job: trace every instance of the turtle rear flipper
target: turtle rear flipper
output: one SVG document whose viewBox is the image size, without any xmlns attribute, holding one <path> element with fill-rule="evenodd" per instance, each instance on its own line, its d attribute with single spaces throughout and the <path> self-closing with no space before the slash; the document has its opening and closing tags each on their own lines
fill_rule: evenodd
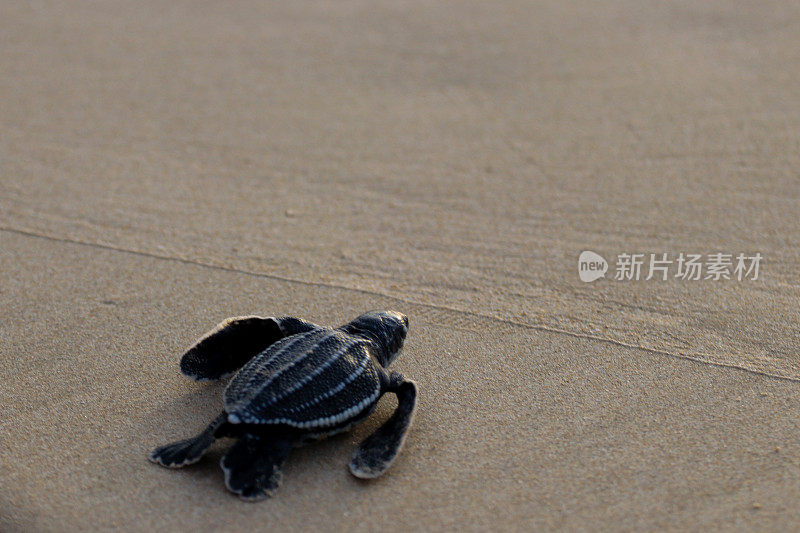
<svg viewBox="0 0 800 533">
<path fill-rule="evenodd" d="M 181 357 L 180 368 L 182 373 L 197 380 L 216 380 L 231 374 L 274 343 L 287 336 L 313 329 L 317 326 L 298 319 L 249 316 L 228 318 L 202 337 Z"/>
<path fill-rule="evenodd" d="M 364 479 L 376 478 L 385 472 L 396 458 L 404 442 L 412 423 L 416 408 L 417 388 L 414 382 L 406 379 L 398 373 L 392 373 L 386 392 L 394 392 L 398 399 L 398 406 L 392 416 L 371 435 L 363 441 L 354 455 L 349 465 L 349 469 L 354 476 Z"/>
<path fill-rule="evenodd" d="M 256 501 L 271 497 L 282 481 L 282 474 L 281 469 L 293 445 L 293 440 L 284 438 L 273 438 L 250 435 L 245 435 L 236 442 L 221 459 L 220 464 L 224 472 L 226 485 L 230 491 L 236 493 L 242 499 L 246 501 Z"/>
<path fill-rule="evenodd" d="M 201 433 L 194 437 L 165 445 L 155 449 L 148 458 L 153 462 L 169 468 L 178 468 L 195 463 L 199 460 L 206 451 L 214 442 L 217 436 L 219 430 L 226 422 L 227 416 L 224 412 L 216 419 Z"/>
</svg>

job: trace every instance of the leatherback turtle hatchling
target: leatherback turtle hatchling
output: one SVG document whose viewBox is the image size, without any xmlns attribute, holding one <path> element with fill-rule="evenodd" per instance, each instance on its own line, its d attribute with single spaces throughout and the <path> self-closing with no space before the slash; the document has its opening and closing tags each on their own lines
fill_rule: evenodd
<svg viewBox="0 0 800 533">
<path fill-rule="evenodd" d="M 197 462 L 217 438 L 232 437 L 237 440 L 220 461 L 227 487 L 245 500 L 258 500 L 271 495 L 280 484 L 282 465 L 292 447 L 346 430 L 365 419 L 374 409 L 383 393 L 392 392 L 398 397 L 398 406 L 390 419 L 362 442 L 349 464 L 350 473 L 360 478 L 374 478 L 385 472 L 399 452 L 414 417 L 417 394 L 415 383 L 387 369 L 400 352 L 408 330 L 408 317 L 395 311 L 371 311 L 338 328 L 322 327 L 291 316 L 280 318 L 251 316 L 229 318 L 203 337 L 183 355 L 180 364 L 182 373 L 197 380 L 216 380 L 237 371 L 225 390 L 223 412 L 198 436 L 156 448 L 149 459 L 166 467 L 176 468 Z"/>
</svg>

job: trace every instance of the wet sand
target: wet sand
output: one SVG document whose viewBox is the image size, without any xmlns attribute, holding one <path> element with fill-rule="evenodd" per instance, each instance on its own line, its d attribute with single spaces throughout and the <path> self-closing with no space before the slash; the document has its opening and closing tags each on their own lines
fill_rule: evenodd
<svg viewBox="0 0 800 533">
<path fill-rule="evenodd" d="M 239 530 L 247 528 L 336 529 L 740 529 L 784 529 L 796 523 L 800 461 L 798 328 L 800 102 L 797 7 L 781 3 L 618 2 L 601 8 L 581 2 L 491 3 L 304 2 L 286 5 L 143 2 L 94 5 L 46 3 L 0 6 L 0 301 L 3 363 L 0 368 L 0 530 Z M 225 317 L 239 314 L 296 315 L 327 324 L 343 323 L 368 308 L 393 307 L 412 317 L 408 345 L 396 367 L 420 383 L 421 408 L 403 453 L 386 477 L 367 483 L 351 478 L 345 466 L 357 443 L 391 413 L 393 398 L 384 399 L 375 416 L 352 433 L 295 451 L 286 466 L 283 487 L 270 501 L 246 505 L 226 492 L 217 462 L 226 443 L 217 444 L 206 461 L 181 471 L 168 471 L 145 461 L 151 447 L 195 432 L 217 413 L 224 384 L 196 384 L 178 374 L 177 359 L 191 341 Z M 579 281 L 576 257 L 588 248 L 611 260 L 617 253 L 761 253 L 764 257 L 759 281 Z"/>
</svg>

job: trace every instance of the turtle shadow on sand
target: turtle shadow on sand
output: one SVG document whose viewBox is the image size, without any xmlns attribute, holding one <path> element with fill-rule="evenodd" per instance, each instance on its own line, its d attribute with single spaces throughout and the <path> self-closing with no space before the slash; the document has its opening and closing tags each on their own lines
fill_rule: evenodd
<svg viewBox="0 0 800 533">
<path fill-rule="evenodd" d="M 158 408 L 150 420 L 158 421 L 187 412 L 192 413 L 184 427 L 201 417 L 212 422 L 199 434 L 154 449 L 149 457 L 151 461 L 167 468 L 179 468 L 197 463 L 203 465 L 192 470 L 209 475 L 215 461 L 200 461 L 210 450 L 212 457 L 222 456 L 219 461 L 226 486 L 243 500 L 254 501 L 272 496 L 282 482 L 282 467 L 292 449 L 323 439 L 327 441 L 315 444 L 314 458 L 337 455 L 334 449 L 345 438 L 325 439 L 349 430 L 364 421 L 377 408 L 383 394 L 390 393 L 398 398 L 394 412 L 359 444 L 348 466 L 352 476 L 363 479 L 377 478 L 386 471 L 398 455 L 414 417 L 417 395 L 416 383 L 387 368 L 400 353 L 408 328 L 408 317 L 393 311 L 372 311 L 339 328 L 318 326 L 292 317 L 236 317 L 226 320 L 204 336 L 181 358 L 180 369 L 182 373 L 199 381 L 215 381 L 209 394 L 190 391 Z M 233 374 L 233 378 L 227 384 L 221 379 Z M 221 439 L 234 441 L 217 443 Z"/>
<path fill-rule="evenodd" d="M 140 425 L 138 434 L 142 435 L 139 455 L 145 458 L 159 442 L 167 441 L 177 435 L 190 435 L 202 429 L 206 422 L 217 415 L 229 378 L 216 382 L 200 383 L 151 409 L 143 419 L 150 422 Z M 346 433 L 339 433 L 294 450 L 286 465 L 288 471 L 305 468 L 308 463 L 320 463 L 323 467 L 338 470 L 350 484 L 356 487 L 364 486 L 371 481 L 350 475 L 347 471 L 347 461 L 362 440 L 372 433 L 392 415 L 397 403 L 393 398 L 383 398 L 369 419 Z M 191 481 L 186 487 L 187 497 L 196 492 L 194 485 L 199 483 L 214 487 L 224 482 L 224 473 L 219 464 L 224 454 L 232 446 L 234 439 L 223 438 L 216 441 L 198 462 L 185 467 L 186 478 Z M 175 417 L 165 417 L 164 413 L 176 413 Z M 160 473 L 164 471 L 151 464 Z M 182 419 L 180 413 L 185 415 Z"/>
</svg>

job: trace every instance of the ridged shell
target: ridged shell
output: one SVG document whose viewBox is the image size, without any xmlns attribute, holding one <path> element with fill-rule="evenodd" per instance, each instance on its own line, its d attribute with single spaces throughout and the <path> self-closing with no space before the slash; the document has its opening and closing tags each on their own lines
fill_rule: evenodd
<svg viewBox="0 0 800 533">
<path fill-rule="evenodd" d="M 378 372 L 370 354 L 370 345 L 367 340 L 349 335 L 341 331 L 326 328 L 291 336 L 279 341 L 254 358 L 237 373 L 227 387 L 225 395 L 225 409 L 230 419 L 248 423 L 281 423 L 301 428 L 322 428 L 334 426 L 356 415 L 375 402 L 380 394 L 380 382 Z"/>
</svg>

